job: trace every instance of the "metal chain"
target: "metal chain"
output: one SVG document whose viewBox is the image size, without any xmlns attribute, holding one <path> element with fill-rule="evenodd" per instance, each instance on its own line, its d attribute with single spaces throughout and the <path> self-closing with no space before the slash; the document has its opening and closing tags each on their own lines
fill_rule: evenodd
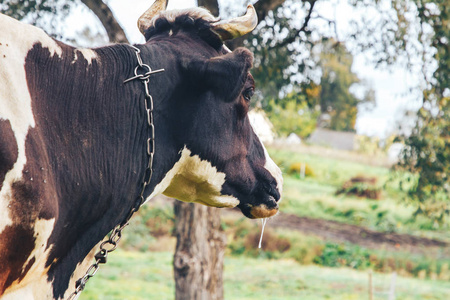
<svg viewBox="0 0 450 300">
<path fill-rule="evenodd" d="M 152 74 L 163 72 L 166 70 L 162 69 L 153 71 L 147 64 L 144 64 L 140 55 L 140 49 L 134 46 L 130 45 L 136 52 L 138 64 L 134 71 L 134 76 L 124 81 L 124 84 L 136 79 L 137 79 L 144 83 L 145 97 L 144 101 L 148 127 L 148 138 L 146 142 L 146 153 L 148 157 L 148 163 L 143 178 L 142 189 L 134 205 L 123 222 L 115 227 L 112 231 L 108 239 L 100 244 L 100 250 L 95 255 L 95 261 L 86 272 L 84 276 L 77 280 L 75 291 L 69 296 L 68 300 L 76 300 L 84 289 L 86 284 L 97 272 L 101 264 L 105 264 L 109 253 L 115 250 L 122 236 L 122 230 L 128 225 L 131 218 L 139 209 L 145 200 L 144 195 L 144 191 L 149 184 L 152 176 L 153 171 L 152 167 L 155 150 L 155 129 L 153 121 L 153 99 L 149 92 L 149 79 Z"/>
</svg>

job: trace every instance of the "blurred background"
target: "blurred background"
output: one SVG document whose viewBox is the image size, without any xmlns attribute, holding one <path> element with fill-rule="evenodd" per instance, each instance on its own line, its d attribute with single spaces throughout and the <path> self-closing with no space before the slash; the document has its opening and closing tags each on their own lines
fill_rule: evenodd
<svg viewBox="0 0 450 300">
<path fill-rule="evenodd" d="M 450 89 L 449 76 L 450 54 L 450 6 L 447 0 L 262 0 L 256 1 L 234 0 L 171 0 L 168 9 L 204 6 L 215 15 L 225 19 L 243 14 L 248 3 L 255 4 L 260 24 L 250 35 L 229 42 L 230 49 L 245 46 L 255 54 L 253 73 L 257 88 L 249 117 L 272 157 L 284 173 L 284 192 L 279 214 L 268 221 L 260 250 L 258 246 L 261 232 L 260 221 L 246 219 L 237 210 L 208 208 L 161 197 L 152 200 L 140 210 L 125 233 L 121 247 L 90 283 L 80 299 L 437 299 L 450 299 Z M 116 43 L 145 43 L 136 25 L 137 18 L 154 2 L 146 0 L 66 0 L 0 0 L 0 12 L 42 28 L 52 36 L 77 47 L 96 47 Z"/>
</svg>

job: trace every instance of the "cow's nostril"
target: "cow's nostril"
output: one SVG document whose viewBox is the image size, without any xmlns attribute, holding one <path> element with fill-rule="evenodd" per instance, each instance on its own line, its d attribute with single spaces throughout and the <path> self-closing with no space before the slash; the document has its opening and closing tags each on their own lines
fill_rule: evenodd
<svg viewBox="0 0 450 300">
<path fill-rule="evenodd" d="M 272 185 L 270 185 L 270 186 L 267 192 L 268 192 L 268 193 L 272 198 L 273 196 L 274 201 L 277 202 L 280 200 L 280 194 L 278 190 Z"/>
<path fill-rule="evenodd" d="M 266 202 L 267 200 L 266 205 L 269 209 L 278 209 L 278 200 L 272 196 L 269 195 L 268 200 L 267 198 Z"/>
</svg>

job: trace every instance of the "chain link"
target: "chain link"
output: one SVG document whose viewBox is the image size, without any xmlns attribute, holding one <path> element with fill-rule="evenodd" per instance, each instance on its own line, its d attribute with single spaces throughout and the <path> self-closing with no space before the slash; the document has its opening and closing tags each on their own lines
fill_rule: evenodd
<svg viewBox="0 0 450 300">
<path fill-rule="evenodd" d="M 144 191 L 149 184 L 152 176 L 153 170 L 152 168 L 155 149 L 155 128 L 153 122 L 153 99 L 149 92 L 149 79 L 151 75 L 166 71 L 163 69 L 153 71 L 149 66 L 143 63 L 140 53 L 140 49 L 134 46 L 130 45 L 136 52 L 138 64 L 134 71 L 134 76 L 124 81 L 126 83 L 136 79 L 140 80 L 144 85 L 145 92 L 144 107 L 147 115 L 148 131 L 148 137 L 146 143 L 146 152 L 148 159 L 148 164 L 143 177 L 142 184 L 143 186 L 139 196 L 124 221 L 113 229 L 108 239 L 100 244 L 100 250 L 95 255 L 95 261 L 86 272 L 84 276 L 77 280 L 75 291 L 69 296 L 68 300 L 76 300 L 84 289 L 86 284 L 97 272 L 101 264 L 106 264 L 108 254 L 116 249 L 122 236 L 122 230 L 128 225 L 131 218 L 139 209 L 145 200 L 144 195 Z M 138 73 L 141 71 L 145 71 L 145 73 Z"/>
</svg>

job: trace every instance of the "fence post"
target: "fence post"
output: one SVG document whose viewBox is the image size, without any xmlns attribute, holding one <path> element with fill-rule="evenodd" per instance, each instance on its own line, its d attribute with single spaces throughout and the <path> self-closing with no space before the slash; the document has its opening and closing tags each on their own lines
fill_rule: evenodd
<svg viewBox="0 0 450 300">
<path fill-rule="evenodd" d="M 373 291 L 372 276 L 372 270 L 370 270 L 368 274 L 369 276 L 369 300 L 373 300 Z"/>
<path fill-rule="evenodd" d="M 300 173 L 300 178 L 303 179 L 305 178 L 305 173 L 306 165 L 303 161 L 301 164 Z"/>
<path fill-rule="evenodd" d="M 396 272 L 393 272 L 392 274 L 390 287 L 389 292 L 388 300 L 395 300 L 395 293 L 396 277 L 397 276 Z"/>
</svg>

